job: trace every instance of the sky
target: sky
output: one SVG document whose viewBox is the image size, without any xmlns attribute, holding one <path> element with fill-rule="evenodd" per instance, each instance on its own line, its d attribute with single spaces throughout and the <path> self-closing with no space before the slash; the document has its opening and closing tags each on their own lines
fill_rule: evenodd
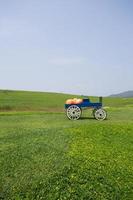
<svg viewBox="0 0 133 200">
<path fill-rule="evenodd" d="M 69 93 L 75 94 L 104 96 L 128 90 L 133 90 L 133 4 L 133 0 L 45 0 L 0 0 L 0 89 L 24 90 L 43 91 Z"/>
</svg>

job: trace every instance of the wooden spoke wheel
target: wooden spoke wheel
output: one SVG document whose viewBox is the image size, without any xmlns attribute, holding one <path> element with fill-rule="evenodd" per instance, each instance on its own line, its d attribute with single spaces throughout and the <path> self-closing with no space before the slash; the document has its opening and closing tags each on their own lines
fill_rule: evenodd
<svg viewBox="0 0 133 200">
<path fill-rule="evenodd" d="M 67 117 L 71 120 L 78 120 L 81 116 L 82 112 L 79 106 L 75 105 L 72 105 L 68 107 L 66 113 L 67 113 Z"/>
<path fill-rule="evenodd" d="M 95 119 L 100 120 L 101 120 L 101 121 L 106 119 L 107 118 L 107 114 L 105 110 L 101 108 L 100 109 L 94 110 L 94 115 Z"/>
</svg>

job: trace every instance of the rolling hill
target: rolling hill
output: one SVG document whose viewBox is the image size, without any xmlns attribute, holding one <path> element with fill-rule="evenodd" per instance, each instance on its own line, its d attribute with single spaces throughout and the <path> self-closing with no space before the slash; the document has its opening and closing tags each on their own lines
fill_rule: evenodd
<svg viewBox="0 0 133 200">
<path fill-rule="evenodd" d="M 129 98 L 133 97 L 133 90 L 129 90 L 131 91 L 126 91 L 121 93 L 110 95 L 110 97 L 116 97 Z"/>
<path fill-rule="evenodd" d="M 55 112 L 64 112 L 64 104 L 67 98 L 81 97 L 82 99 L 82 96 L 66 94 L 57 93 L 41 92 L 18 91 L 5 90 L 0 90 L 0 111 L 36 111 Z M 112 97 L 105 97 L 107 98 L 103 98 L 103 102 L 104 106 L 113 107 L 133 106 L 133 100 L 132 98 L 124 99 L 126 98 Z M 97 97 L 90 97 L 90 100 L 95 102 L 99 101 Z"/>
</svg>

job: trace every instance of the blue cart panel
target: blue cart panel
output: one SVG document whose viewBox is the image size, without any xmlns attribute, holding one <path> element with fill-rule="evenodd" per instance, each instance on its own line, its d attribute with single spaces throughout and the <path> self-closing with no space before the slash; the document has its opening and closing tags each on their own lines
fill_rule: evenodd
<svg viewBox="0 0 133 200">
<path fill-rule="evenodd" d="M 69 106 L 73 105 L 76 105 L 81 108 L 90 108 L 97 109 L 102 107 L 102 103 L 101 102 L 93 103 L 88 99 L 83 99 L 83 102 L 79 104 L 65 104 L 65 108 L 66 110 Z"/>
</svg>

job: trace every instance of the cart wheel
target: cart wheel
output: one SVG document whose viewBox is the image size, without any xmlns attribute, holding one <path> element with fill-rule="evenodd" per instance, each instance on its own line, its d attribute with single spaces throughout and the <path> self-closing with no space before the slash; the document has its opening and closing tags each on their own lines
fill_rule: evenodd
<svg viewBox="0 0 133 200">
<path fill-rule="evenodd" d="M 100 120 L 101 120 L 101 121 L 106 119 L 107 118 L 107 114 L 105 110 L 101 108 L 96 110 L 95 109 L 94 115 L 95 119 Z"/>
<path fill-rule="evenodd" d="M 81 109 L 76 105 L 72 105 L 68 107 L 66 113 L 67 113 L 67 117 L 71 120 L 78 120 L 80 117 L 82 113 Z"/>
</svg>

